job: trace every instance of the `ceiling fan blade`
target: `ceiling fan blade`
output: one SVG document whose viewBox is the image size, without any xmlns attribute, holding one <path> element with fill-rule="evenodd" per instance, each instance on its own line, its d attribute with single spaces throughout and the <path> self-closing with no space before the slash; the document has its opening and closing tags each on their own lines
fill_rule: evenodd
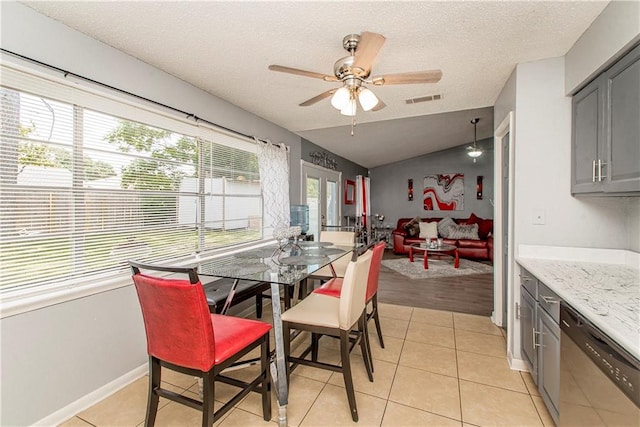
<svg viewBox="0 0 640 427">
<path fill-rule="evenodd" d="M 370 110 L 373 111 L 378 111 L 386 107 L 386 105 L 383 101 L 378 98 L 378 104 Z"/>
<path fill-rule="evenodd" d="M 269 70 L 287 73 L 297 75 L 321 79 L 327 81 L 339 81 L 336 77 L 310 71 L 303 70 L 284 66 L 276 65 L 269 65 Z"/>
<path fill-rule="evenodd" d="M 329 97 L 335 93 L 337 89 L 331 89 L 305 101 L 304 102 L 299 104 L 299 106 L 309 106 L 314 104 L 324 99 Z"/>
<path fill-rule="evenodd" d="M 375 85 L 384 85 L 407 84 L 436 83 L 441 80 L 442 74 L 441 70 L 428 70 L 426 71 L 422 71 L 402 73 L 383 75 L 385 76 L 378 76 L 371 79 L 372 83 Z"/>
<path fill-rule="evenodd" d="M 354 54 L 355 58 L 352 68 L 359 68 L 363 70 L 365 76 L 369 74 L 376 57 L 378 53 L 385 41 L 385 37 L 379 34 L 370 32 L 363 32 L 361 36 Z"/>
</svg>

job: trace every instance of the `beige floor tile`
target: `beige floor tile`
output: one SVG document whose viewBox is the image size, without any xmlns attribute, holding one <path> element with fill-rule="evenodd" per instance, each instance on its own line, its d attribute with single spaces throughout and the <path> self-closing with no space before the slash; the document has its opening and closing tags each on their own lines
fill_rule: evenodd
<svg viewBox="0 0 640 427">
<path fill-rule="evenodd" d="M 541 396 L 533 396 L 532 394 L 532 399 L 544 426 L 547 427 L 555 427 L 555 423 L 548 410 Z"/>
<path fill-rule="evenodd" d="M 457 350 L 459 378 L 462 379 L 479 383 L 507 389 L 523 393 L 528 393 L 527 388 L 521 376 L 519 371 L 511 370 L 508 364 L 506 357 L 496 357 L 467 352 Z"/>
<path fill-rule="evenodd" d="M 456 348 L 459 350 L 492 356 L 499 357 L 506 357 L 506 342 L 501 335 L 497 336 L 457 329 L 455 331 L 455 336 Z"/>
<path fill-rule="evenodd" d="M 374 361 L 374 381 L 370 382 L 367 375 L 365 366 L 362 359 L 352 359 L 351 365 L 352 369 L 352 377 L 354 385 L 354 389 L 359 392 L 382 398 L 386 400 L 388 398 L 395 374 L 397 365 L 392 363 L 380 361 Z M 342 373 L 334 372 L 328 382 L 339 387 L 344 387 L 344 378 Z"/>
<path fill-rule="evenodd" d="M 507 427 L 518 426 L 532 426 L 541 427 L 542 423 L 534 405 L 530 395 L 461 380 L 460 385 L 460 393 L 463 421 L 480 426 L 503 426 Z"/>
<path fill-rule="evenodd" d="M 270 426 L 272 427 L 277 425 L 277 423 L 272 421 L 265 421 L 262 417 L 246 411 L 236 408 L 229 412 L 229 414 L 217 424 L 221 427 L 231 427 L 262 426 Z"/>
<path fill-rule="evenodd" d="M 112 425 L 123 425 L 134 426 L 144 421 L 146 412 L 148 389 L 148 377 L 144 376 L 129 385 L 84 411 L 76 415 L 86 421 L 97 426 Z M 184 392 L 183 389 L 165 383 L 163 386 L 178 393 Z M 159 409 L 166 405 L 170 402 L 166 399 L 160 398 Z"/>
<path fill-rule="evenodd" d="M 390 318 L 381 318 L 381 326 L 384 337 L 392 337 L 401 339 L 405 339 L 405 338 L 409 324 L 409 320 L 402 320 Z M 369 330 L 370 335 L 375 334 L 375 327 L 373 323 L 370 323 Z"/>
<path fill-rule="evenodd" d="M 384 411 L 386 401 L 372 396 L 356 392 L 356 403 L 359 417 L 359 421 L 356 425 L 352 420 L 347 398 L 346 391 L 343 387 L 337 387 L 328 383 L 321 392 L 300 425 L 305 426 L 377 426 L 381 423 Z"/>
<path fill-rule="evenodd" d="M 155 426 L 161 427 L 168 426 L 179 426 L 177 425 L 195 427 L 202 424 L 202 415 L 201 411 L 195 409 L 175 402 L 172 402 L 157 411 Z M 110 425 L 121 425 L 116 423 Z"/>
<path fill-rule="evenodd" d="M 395 305 L 390 304 L 378 303 L 378 312 L 380 317 L 391 318 L 393 319 L 409 321 L 412 315 L 414 308 L 405 306 Z"/>
<path fill-rule="evenodd" d="M 378 339 L 377 334 L 370 332 L 369 337 L 373 360 L 380 360 L 397 364 L 405 341 L 398 338 L 383 336 L 385 348 L 381 348 Z M 361 352 L 359 346 L 354 348 L 352 354 L 361 356 Z"/>
<path fill-rule="evenodd" d="M 289 426 L 298 426 L 313 404 L 326 383 L 313 380 L 297 375 L 292 375 L 290 385 L 287 409 L 287 421 Z M 239 408 L 262 417 L 262 410 L 261 395 L 257 393 L 250 393 L 238 406 Z M 272 421 L 277 422 L 278 418 L 278 407 L 275 393 L 273 390 L 271 394 L 272 406 Z"/>
<path fill-rule="evenodd" d="M 536 384 L 534 382 L 532 377 L 530 373 L 528 372 L 521 371 L 520 374 L 524 381 L 528 391 L 532 396 L 540 396 L 540 394 Z"/>
<path fill-rule="evenodd" d="M 320 339 L 319 348 L 318 359 L 320 362 L 337 365 L 339 364 L 341 359 L 339 347 L 339 340 L 328 337 L 323 337 Z M 299 365 L 294 369 L 294 373 L 317 381 L 326 382 L 328 381 L 333 371 L 303 365 Z M 304 349 L 310 344 L 310 337 L 305 337 L 305 341 L 301 344 L 298 340 L 298 346 L 292 352 L 293 355 L 299 356 Z M 310 355 L 307 355 L 306 359 L 310 359 Z"/>
<path fill-rule="evenodd" d="M 81 419 L 77 417 L 72 417 L 72 418 L 59 425 L 59 427 L 89 427 L 93 425 L 89 423 L 88 423 Z"/>
<path fill-rule="evenodd" d="M 410 341 L 436 345 L 444 347 L 455 348 L 454 329 L 445 327 L 427 324 L 426 323 L 410 322 L 407 333 L 406 340 Z"/>
<path fill-rule="evenodd" d="M 186 390 L 190 388 L 197 382 L 197 378 L 193 376 L 184 374 L 168 369 L 162 369 L 161 378 L 163 382 L 168 383 Z"/>
<path fill-rule="evenodd" d="M 451 312 L 430 309 L 420 308 L 415 308 L 412 315 L 411 320 L 413 322 L 428 323 L 433 325 L 442 326 L 446 327 L 453 328 L 453 317 Z"/>
<path fill-rule="evenodd" d="M 414 342 L 410 341 L 406 341 L 399 362 L 400 365 L 423 370 L 453 377 L 457 377 L 458 373 L 456 361 L 456 353 L 455 349 Z"/>
<path fill-rule="evenodd" d="M 396 402 L 388 402 L 381 426 L 384 427 L 424 427 L 461 427 L 461 422 L 424 411 L 395 403 Z"/>
<path fill-rule="evenodd" d="M 458 420 L 461 420 L 458 380 L 455 378 L 406 367 L 398 366 L 389 400 L 401 404 Z"/>
<path fill-rule="evenodd" d="M 493 323 L 489 317 L 460 313 L 453 313 L 454 325 L 456 329 L 462 329 L 475 332 L 493 335 L 502 336 L 501 329 Z"/>
</svg>

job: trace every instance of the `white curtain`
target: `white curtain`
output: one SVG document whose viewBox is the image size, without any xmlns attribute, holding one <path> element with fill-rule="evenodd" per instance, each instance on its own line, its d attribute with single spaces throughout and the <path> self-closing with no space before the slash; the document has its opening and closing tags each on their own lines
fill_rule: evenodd
<svg viewBox="0 0 640 427">
<path fill-rule="evenodd" d="M 263 199 L 264 211 L 263 217 L 264 221 L 263 228 L 265 237 L 273 235 L 274 228 L 282 229 L 288 228 L 290 223 L 289 178 L 288 148 L 283 144 L 278 145 L 273 144 L 269 141 L 263 141 L 255 138 L 258 147 L 257 152 Z"/>
</svg>

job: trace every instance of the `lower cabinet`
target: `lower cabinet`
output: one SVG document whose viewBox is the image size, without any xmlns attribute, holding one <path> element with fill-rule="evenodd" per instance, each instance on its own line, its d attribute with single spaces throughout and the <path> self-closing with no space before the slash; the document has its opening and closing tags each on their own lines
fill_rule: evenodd
<svg viewBox="0 0 640 427">
<path fill-rule="evenodd" d="M 519 312 L 521 344 L 521 355 L 528 367 L 532 377 L 552 417 L 557 425 L 559 418 L 560 365 L 559 299 L 557 295 L 525 269 L 521 268 L 521 294 L 519 308 Z"/>
</svg>

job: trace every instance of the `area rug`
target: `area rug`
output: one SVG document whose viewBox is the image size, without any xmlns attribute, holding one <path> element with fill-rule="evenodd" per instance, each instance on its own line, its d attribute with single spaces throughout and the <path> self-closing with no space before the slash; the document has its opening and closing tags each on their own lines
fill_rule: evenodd
<svg viewBox="0 0 640 427">
<path fill-rule="evenodd" d="M 464 259 L 460 259 L 459 269 L 454 268 L 453 259 L 429 259 L 428 262 L 429 269 L 425 270 L 423 266 L 423 261 L 422 257 L 415 257 L 413 263 L 406 258 L 383 260 L 382 265 L 412 279 L 427 279 L 436 277 L 451 276 L 457 276 L 475 274 L 491 273 L 494 266 Z"/>
</svg>

